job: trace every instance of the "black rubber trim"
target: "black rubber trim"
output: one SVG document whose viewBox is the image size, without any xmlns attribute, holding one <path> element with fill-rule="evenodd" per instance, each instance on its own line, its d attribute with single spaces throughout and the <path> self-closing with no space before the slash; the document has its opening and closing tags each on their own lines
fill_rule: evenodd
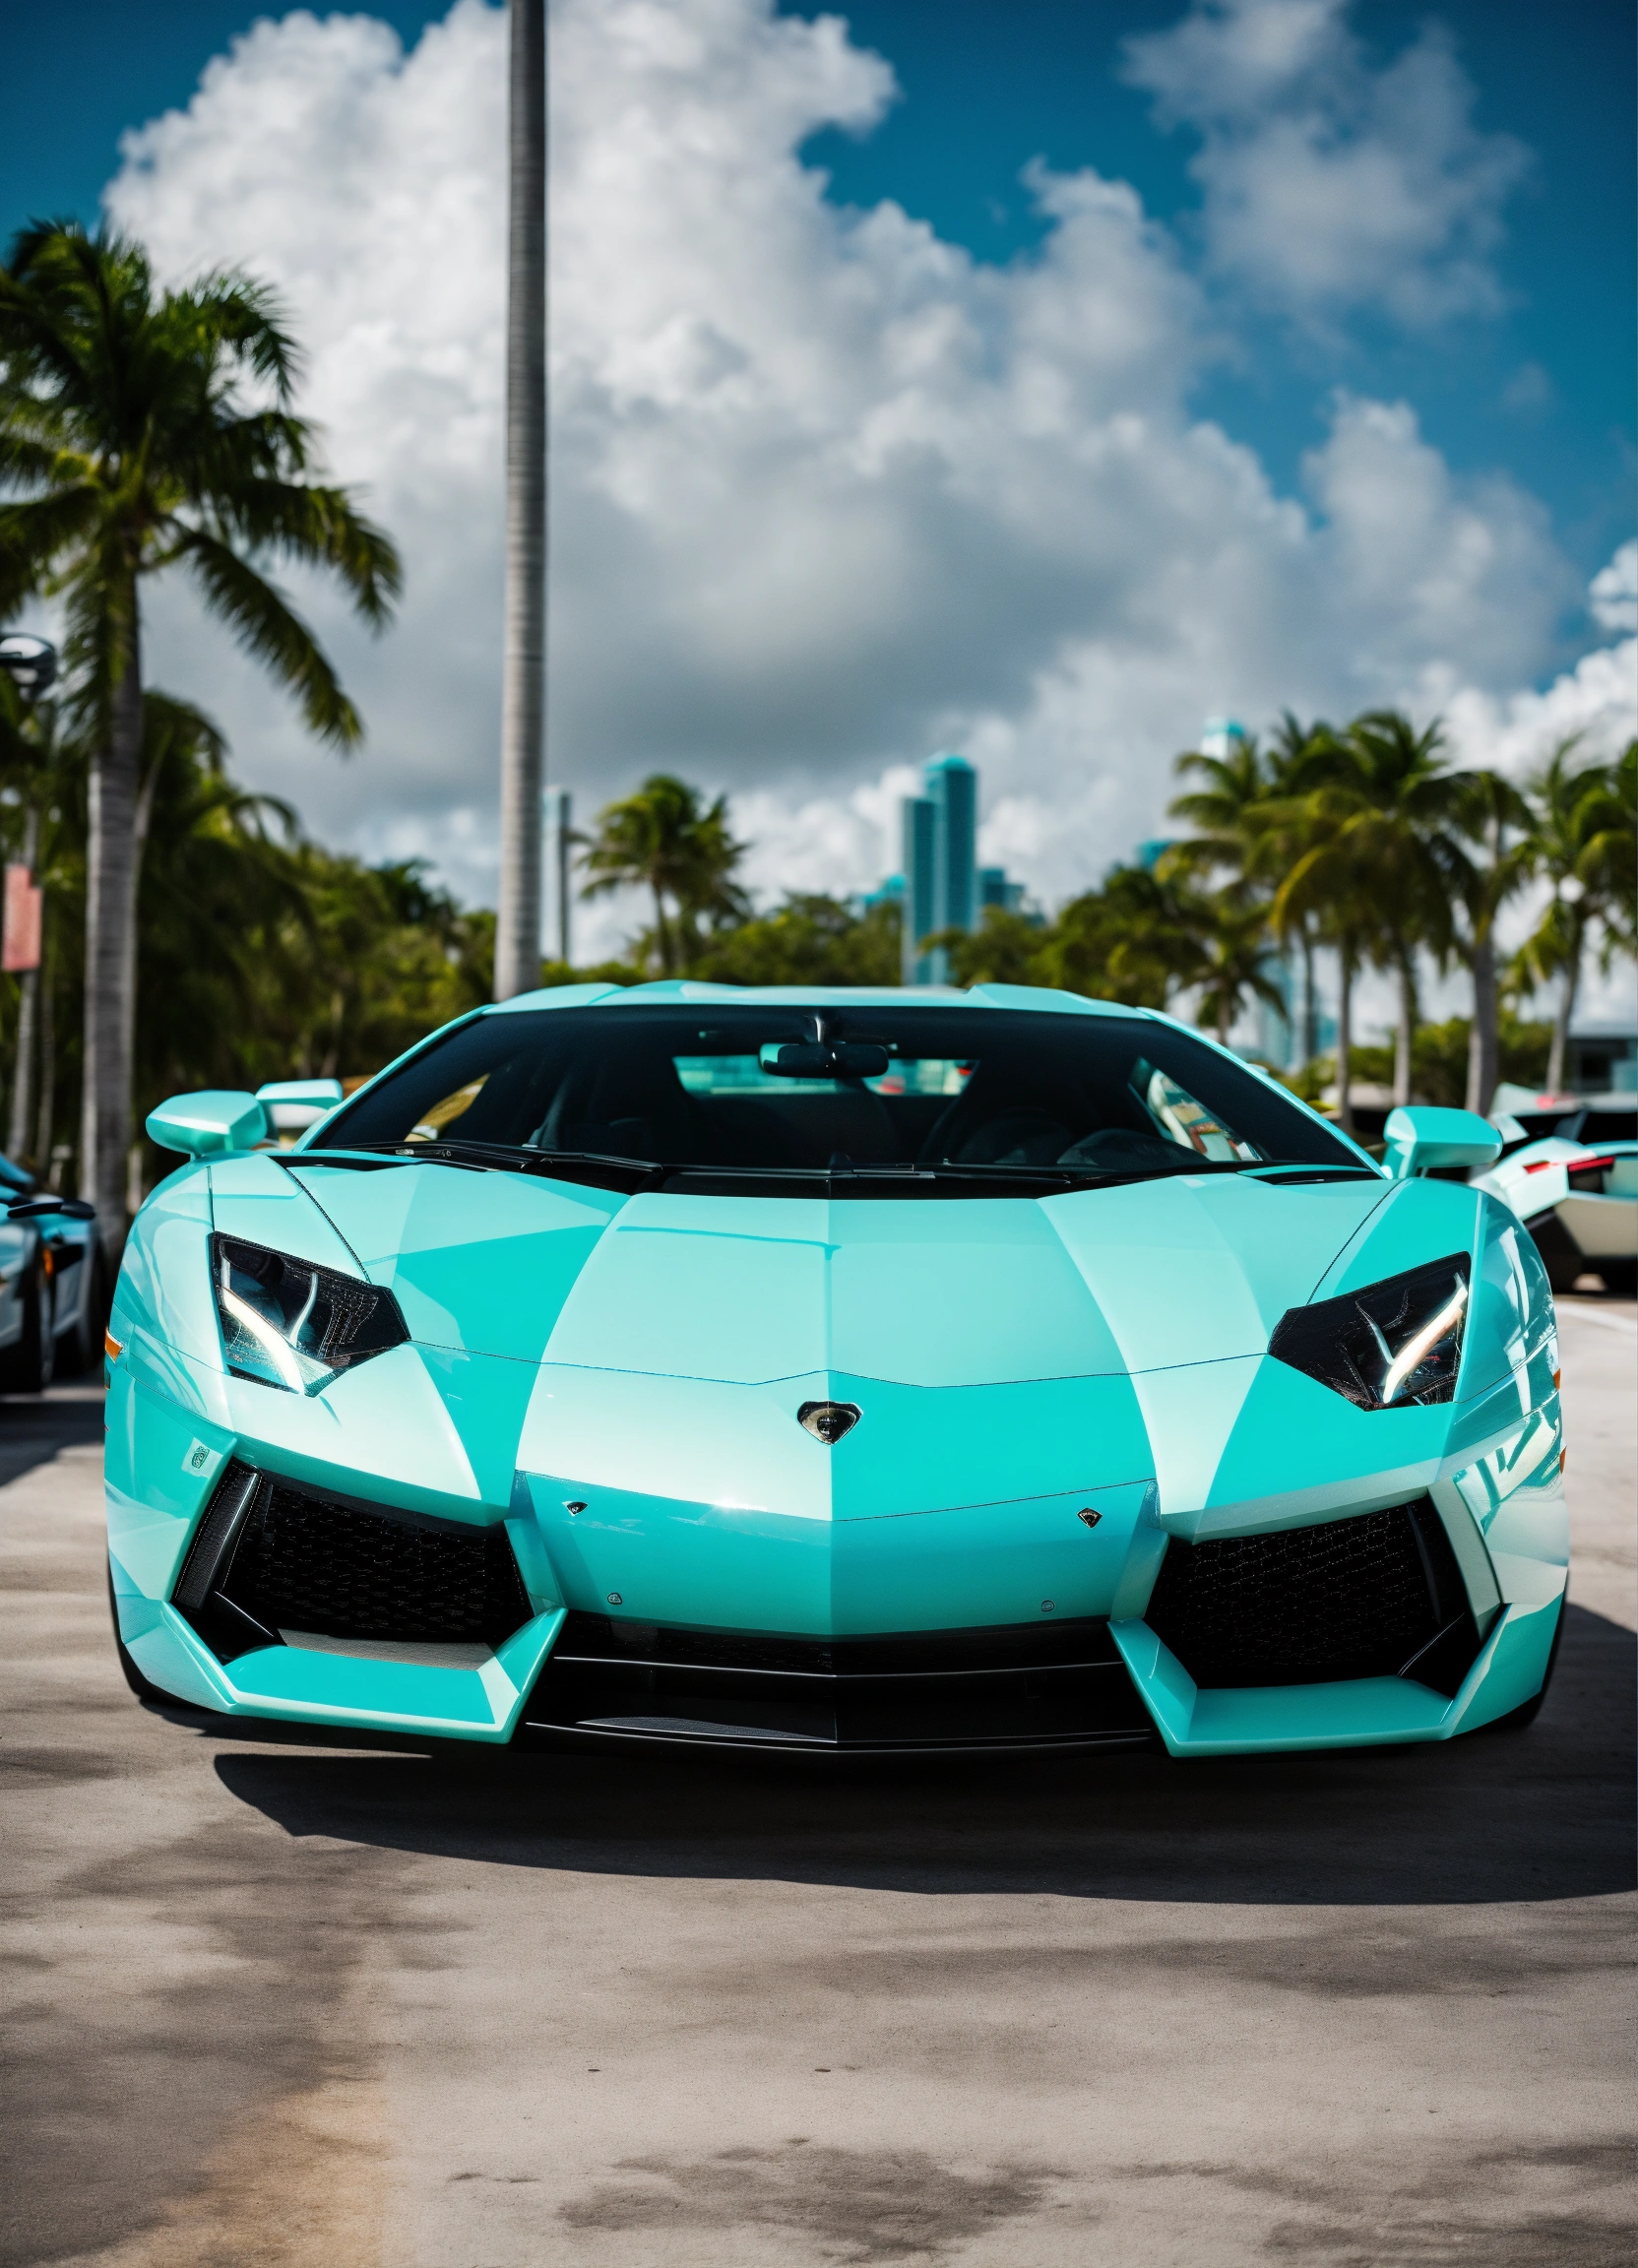
<svg viewBox="0 0 1638 2268">
<path fill-rule="evenodd" d="M 1102 1618 L 949 1631 L 830 1637 L 658 1625 L 572 1611 L 524 1708 L 521 1736 L 775 1749 L 804 1753 L 987 1752 L 1152 1742 L 1154 1729 Z"/>
</svg>

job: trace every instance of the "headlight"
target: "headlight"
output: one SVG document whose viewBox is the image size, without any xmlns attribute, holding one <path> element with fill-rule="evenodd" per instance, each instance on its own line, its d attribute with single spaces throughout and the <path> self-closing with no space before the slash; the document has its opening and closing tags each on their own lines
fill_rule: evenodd
<svg viewBox="0 0 1638 2268">
<path fill-rule="evenodd" d="M 1468 1254 L 1460 1252 L 1339 1297 L 1288 1310 L 1272 1334 L 1268 1353 L 1366 1410 L 1449 1402 L 1454 1396 L 1469 1301 L 1470 1266 Z"/>
<path fill-rule="evenodd" d="M 217 1234 L 212 1237 L 213 1287 L 229 1371 L 237 1376 L 305 1395 L 315 1394 L 341 1372 L 408 1340 L 409 1334 L 392 1293 L 362 1281 L 239 1239 Z"/>
</svg>

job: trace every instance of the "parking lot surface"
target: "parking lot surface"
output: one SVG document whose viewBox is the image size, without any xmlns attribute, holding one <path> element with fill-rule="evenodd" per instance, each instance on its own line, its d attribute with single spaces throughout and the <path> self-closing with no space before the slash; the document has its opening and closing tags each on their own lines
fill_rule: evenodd
<svg viewBox="0 0 1638 2268">
<path fill-rule="evenodd" d="M 1018 2268 L 1283 2264 L 1604 2268 L 1638 2250 L 1631 2179 L 1635 1354 L 1631 1302 L 1561 1302 L 1575 1552 L 1567 1632 L 1551 1696 L 1533 1730 L 1431 1747 L 1181 1765 L 1160 1756 L 878 1768 L 672 1755 L 573 1758 L 354 1752 L 210 1733 L 142 1709 L 122 1684 L 107 1634 L 95 1391 L 0 1405 L 0 1772 L 4 1772 L 8 2097 L 0 2261 L 124 2268 L 808 2268 L 864 2261 Z"/>
</svg>

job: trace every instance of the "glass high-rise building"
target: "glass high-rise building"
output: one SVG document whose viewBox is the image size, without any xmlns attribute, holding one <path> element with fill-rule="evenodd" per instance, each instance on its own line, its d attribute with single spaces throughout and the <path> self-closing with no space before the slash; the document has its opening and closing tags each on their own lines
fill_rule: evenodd
<svg viewBox="0 0 1638 2268">
<path fill-rule="evenodd" d="M 976 860 L 976 775 L 972 765 L 958 754 L 944 753 L 930 759 L 924 767 L 924 793 L 905 800 L 902 807 L 905 907 L 903 973 L 906 984 L 947 983 L 950 976 L 947 953 L 940 947 L 925 953 L 917 950 L 925 936 L 947 929 L 974 930 L 979 914 Z"/>
</svg>

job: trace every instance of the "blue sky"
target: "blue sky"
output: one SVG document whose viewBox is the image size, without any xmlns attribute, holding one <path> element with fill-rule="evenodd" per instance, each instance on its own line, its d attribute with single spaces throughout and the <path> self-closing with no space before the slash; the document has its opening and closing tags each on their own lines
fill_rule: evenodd
<svg viewBox="0 0 1638 2268">
<path fill-rule="evenodd" d="M 1367 0 L 1353 11 L 1354 29 L 1379 61 L 1401 52 L 1430 19 L 1446 27 L 1473 90 L 1476 126 L 1515 136 L 1530 152 L 1528 168 L 1506 204 L 1497 267 L 1508 303 L 1499 314 L 1415 331 L 1354 320 L 1345 341 L 1314 342 L 1275 330 L 1195 385 L 1193 407 L 1253 446 L 1282 485 L 1292 484 L 1301 453 L 1319 443 L 1327 388 L 1335 383 L 1412 399 L 1427 435 L 1457 470 L 1504 467 L 1547 504 L 1561 546 L 1590 576 L 1633 527 L 1638 239 L 1633 190 L 1638 17 L 1628 0 L 1574 0 L 1548 10 L 1496 0 Z M 1149 212 L 1190 241 L 1202 197 L 1188 170 L 1199 137 L 1156 126 L 1151 95 L 1121 76 L 1122 41 L 1176 23 L 1179 0 L 858 0 L 840 8 L 856 41 L 890 60 L 903 93 L 881 123 L 859 136 L 825 128 L 803 154 L 829 171 L 835 201 L 865 206 L 890 197 L 987 263 L 1030 257 L 1046 225 L 1019 178 L 1035 157 L 1065 173 L 1086 164 L 1133 184 Z M 55 0 L 13 20 L 0 86 L 0 228 L 33 214 L 94 216 L 124 130 L 189 100 L 204 64 L 260 15 L 283 15 L 222 0 Z M 367 9 L 410 43 L 446 9 L 381 0 Z"/>
<path fill-rule="evenodd" d="M 1347 718 L 1388 704 L 1446 724 L 1453 757 L 1526 771 L 1569 732 L 1614 747 L 1638 724 L 1638 552 L 1634 525 L 1634 36 L 1629 0 L 1414 6 L 1378 0 L 859 0 L 842 23 L 788 0 L 553 0 L 552 543 L 548 768 L 588 812 L 660 768 L 730 793 L 757 891 L 869 887 L 894 865 L 897 800 L 934 749 L 962 748 L 981 769 L 982 852 L 1059 903 L 1166 825 L 1174 760 L 1212 716 Z M 173 280 L 222 262 L 250 268 L 283 294 L 310 366 L 303 398 L 334 467 L 401 541 L 408 576 L 399 628 L 372 641 L 320 583 L 295 586 L 368 724 L 367 747 L 345 766 L 317 747 L 183 584 L 152 593 L 146 644 L 155 682 L 204 702 L 227 731 L 239 778 L 291 799 L 318 838 L 373 857 L 424 855 L 469 903 L 494 902 L 501 576 L 505 20 L 483 0 L 255 18 L 225 0 L 53 0 L 10 30 L 0 90 L 0 225 L 107 205 Z"/>
</svg>

